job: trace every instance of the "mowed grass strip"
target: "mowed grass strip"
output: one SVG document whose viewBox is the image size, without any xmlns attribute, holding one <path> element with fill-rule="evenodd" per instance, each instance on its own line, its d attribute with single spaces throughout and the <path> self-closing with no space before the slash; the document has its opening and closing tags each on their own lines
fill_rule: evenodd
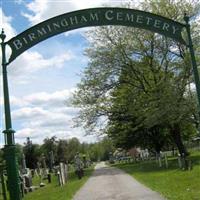
<svg viewBox="0 0 200 200">
<path fill-rule="evenodd" d="M 69 179 L 67 183 L 63 186 L 61 188 L 58 184 L 57 177 L 53 175 L 52 176 L 52 182 L 53 183 L 49 184 L 45 181 L 42 181 L 46 183 L 46 186 L 35 191 L 30 193 L 26 194 L 24 200 L 71 200 L 75 194 L 83 185 L 88 179 L 91 175 L 93 171 L 93 168 L 89 168 L 91 169 L 86 169 L 85 172 L 84 176 L 80 181 L 77 177 L 74 172 L 70 172 L 69 175 Z M 38 185 L 39 184 L 39 180 L 35 179 L 34 181 L 34 185 Z"/>
<path fill-rule="evenodd" d="M 192 154 L 191 158 L 193 165 L 193 169 L 190 171 L 183 171 L 178 168 L 178 164 L 177 159 L 173 159 L 169 160 L 169 168 L 167 169 L 163 168 L 159 168 L 155 161 L 149 161 L 133 164 L 119 164 L 113 165 L 125 171 L 131 175 L 135 178 L 140 182 L 153 190 L 158 192 L 168 200 L 200 200 L 200 151 Z"/>
</svg>

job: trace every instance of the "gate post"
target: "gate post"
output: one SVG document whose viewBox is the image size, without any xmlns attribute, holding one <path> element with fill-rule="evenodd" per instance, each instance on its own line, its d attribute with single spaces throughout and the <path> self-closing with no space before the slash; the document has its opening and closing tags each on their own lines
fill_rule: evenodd
<svg viewBox="0 0 200 200">
<path fill-rule="evenodd" d="M 195 55 L 194 49 L 193 48 L 193 44 L 191 36 L 190 26 L 189 21 L 189 16 L 185 15 L 187 14 L 185 12 L 184 19 L 186 23 L 186 28 L 188 39 L 188 43 L 187 47 L 189 48 L 191 58 L 191 62 L 193 70 L 194 79 L 196 88 L 198 103 L 198 109 L 199 121 L 200 119 L 200 80 L 198 71 L 197 66 Z"/>
<path fill-rule="evenodd" d="M 6 162 L 6 166 L 8 181 L 8 189 L 10 197 L 10 200 L 21 200 L 20 184 L 18 167 L 16 156 L 16 147 L 14 139 L 14 135 L 15 131 L 12 128 L 11 118 L 10 109 L 9 92 L 8 88 L 7 67 L 6 58 L 5 45 L 4 41 L 6 37 L 3 30 L 1 31 L 0 37 L 2 41 L 1 43 L 2 57 L 2 62 L 3 82 L 4 103 L 5 119 L 5 125 L 6 129 L 2 132 L 5 134 L 5 142 L 4 153 Z"/>
</svg>

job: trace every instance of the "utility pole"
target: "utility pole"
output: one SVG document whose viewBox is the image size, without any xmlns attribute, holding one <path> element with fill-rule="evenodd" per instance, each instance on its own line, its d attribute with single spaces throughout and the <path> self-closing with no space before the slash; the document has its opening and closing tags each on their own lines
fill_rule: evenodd
<svg viewBox="0 0 200 200">
<path fill-rule="evenodd" d="M 1 42 L 2 58 L 2 62 L 3 82 L 3 87 L 4 101 L 5 121 L 5 128 L 6 128 L 3 132 L 5 136 L 5 144 L 4 151 L 6 163 L 6 167 L 8 180 L 8 189 L 10 197 L 10 200 L 21 200 L 20 183 L 18 167 L 16 156 L 16 147 L 15 143 L 14 136 L 15 131 L 12 129 L 11 116 L 10 110 L 9 91 L 8 87 L 7 68 L 6 57 L 5 40 L 6 36 L 3 30 L 2 31 L 0 35 Z"/>
</svg>

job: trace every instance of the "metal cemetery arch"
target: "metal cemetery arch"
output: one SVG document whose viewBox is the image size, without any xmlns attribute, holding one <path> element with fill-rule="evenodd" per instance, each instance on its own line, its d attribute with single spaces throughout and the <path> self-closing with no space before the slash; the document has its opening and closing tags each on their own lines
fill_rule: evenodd
<svg viewBox="0 0 200 200">
<path fill-rule="evenodd" d="M 198 99 L 200 106 L 200 84 L 194 52 L 190 32 L 189 17 L 185 16 L 184 19 L 187 24 L 183 24 L 161 16 L 138 10 L 123 8 L 104 7 L 100 8 L 96 8 L 80 10 L 60 15 L 40 23 L 28 29 L 6 42 L 4 41 L 6 36 L 2 30 L 0 37 L 2 41 L 1 45 L 2 51 L 3 84 L 4 93 L 5 121 L 6 130 L 4 130 L 6 144 L 5 145 L 5 150 L 8 179 L 8 186 L 11 200 L 21 200 L 21 196 L 20 192 L 19 183 L 18 167 L 16 163 L 14 133 L 15 132 L 12 128 L 10 109 L 7 74 L 7 66 L 16 58 L 25 51 L 38 43 L 55 35 L 68 31 L 84 27 L 110 25 L 117 25 L 135 27 L 152 31 L 171 38 L 184 45 L 188 46 L 190 51 Z M 5 50 L 6 45 L 10 46 L 13 51 L 7 63 L 6 58 Z M 188 36 L 188 41 L 183 40 L 182 33 L 185 29 Z"/>
<path fill-rule="evenodd" d="M 130 9 L 120 8 L 96 8 L 94 9 L 88 9 L 67 13 L 50 19 L 36 25 L 18 35 L 7 42 L 6 42 L 11 48 L 13 51 L 9 63 L 26 50 L 38 43 L 48 38 L 61 33 L 79 28 L 91 26 L 114 25 L 131 26 L 145 29 L 162 34 L 168 37 L 170 37 L 184 44 L 185 43 L 181 35 L 181 33 L 185 25 L 174 21 L 164 17 L 142 11 Z"/>
</svg>

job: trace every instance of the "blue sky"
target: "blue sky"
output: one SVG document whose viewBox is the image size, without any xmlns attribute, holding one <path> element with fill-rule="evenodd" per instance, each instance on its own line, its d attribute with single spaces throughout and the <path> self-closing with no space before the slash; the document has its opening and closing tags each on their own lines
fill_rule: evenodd
<svg viewBox="0 0 200 200">
<path fill-rule="evenodd" d="M 51 137 L 55 135 L 59 138 L 65 139 L 75 137 L 79 138 L 81 141 L 92 142 L 100 139 L 95 136 L 84 136 L 84 130 L 81 128 L 73 128 L 73 119 L 77 114 L 79 109 L 71 106 L 67 102 L 76 88 L 76 84 L 80 81 L 80 74 L 87 65 L 88 59 L 84 54 L 84 50 L 88 47 L 88 42 L 84 32 L 93 29 L 85 28 L 64 33 L 48 39 L 38 44 L 22 54 L 8 66 L 8 71 L 9 83 L 13 128 L 16 132 L 15 136 L 17 144 L 26 142 L 26 137 L 30 137 L 35 143 L 42 143 L 43 139 L 47 137 Z M 34 25 L 55 16 L 72 11 L 87 8 L 98 7 L 107 5 L 116 7 L 124 3 L 131 2 L 132 6 L 137 8 L 139 2 L 144 0 L 53 0 L 0 0 L 0 27 L 4 28 L 8 40 L 13 37 Z M 0 126 L 0 132 L 4 131 L 3 91 L 2 90 L 2 75 L 0 75 Z M 0 147 L 4 144 L 3 134 L 0 134 Z M 6 56 L 9 57 L 9 51 Z"/>
<path fill-rule="evenodd" d="M 91 142 L 99 139 L 95 136 L 84 136 L 84 130 L 80 128 L 73 128 L 73 119 L 77 114 L 79 109 L 73 107 L 66 103 L 70 97 L 80 79 L 79 75 L 87 65 L 88 58 L 84 56 L 84 50 L 87 46 L 88 42 L 83 32 L 88 28 L 73 31 L 59 35 L 42 42 L 25 52 L 21 55 L 9 65 L 8 70 L 9 83 L 13 128 L 16 132 L 15 136 L 17 144 L 25 142 L 26 137 L 30 137 L 35 143 L 42 143 L 43 139 L 47 137 L 51 137 L 55 135 L 59 138 L 68 139 L 66 138 L 77 137 L 82 141 Z M 0 11 L 0 27 L 3 27 L 7 36 L 6 41 L 30 27 L 36 24 L 54 16 L 71 11 L 85 8 L 98 7 L 108 3 L 112 6 L 117 6 L 125 1 L 118 0 L 114 1 L 105 1 L 99 0 L 95 1 L 85 0 L 75 0 L 71 1 L 65 0 L 60 1 L 56 0 L 1 0 Z M 3 97 L 2 86 L 2 77 L 1 75 L 0 105 L 1 117 L 0 125 L 1 133 L 4 129 Z M 4 144 L 3 133 L 0 136 L 0 145 Z"/>
</svg>

